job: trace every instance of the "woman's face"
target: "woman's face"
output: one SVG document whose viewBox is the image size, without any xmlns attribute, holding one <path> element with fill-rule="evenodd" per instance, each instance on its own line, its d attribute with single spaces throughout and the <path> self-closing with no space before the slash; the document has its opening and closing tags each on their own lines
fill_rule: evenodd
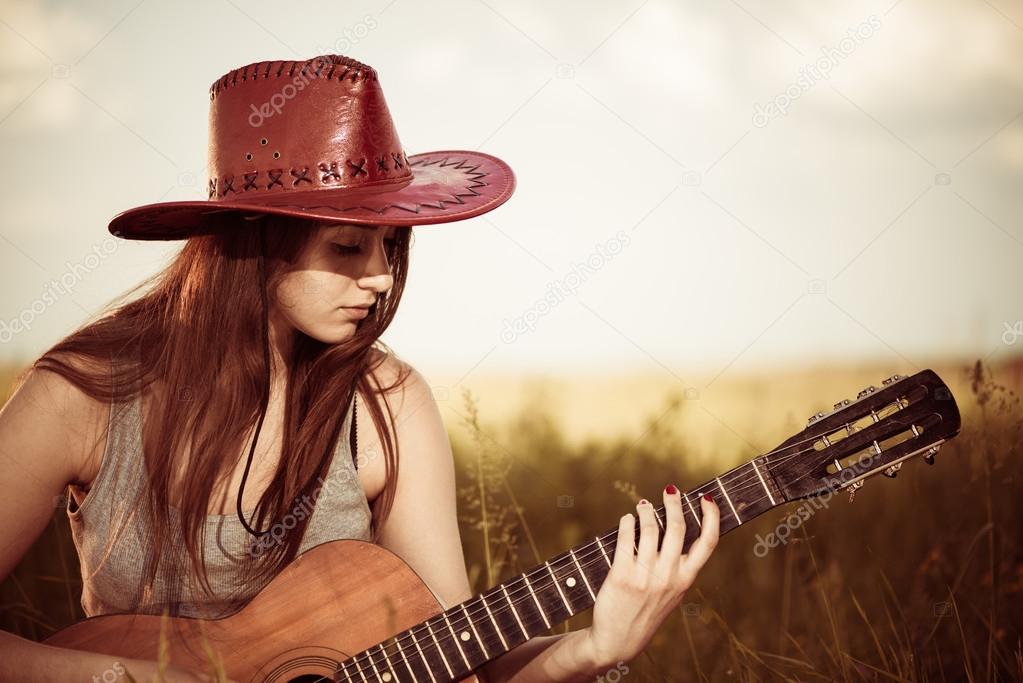
<svg viewBox="0 0 1023 683">
<path fill-rule="evenodd" d="M 391 266 L 387 261 L 386 248 L 393 244 L 396 228 L 391 226 L 326 224 L 313 227 L 314 233 L 291 269 L 282 277 L 276 290 L 275 318 L 324 343 L 335 344 L 352 337 L 359 322 L 368 314 L 366 308 L 374 303 L 378 294 L 388 291 L 393 285 Z"/>
</svg>

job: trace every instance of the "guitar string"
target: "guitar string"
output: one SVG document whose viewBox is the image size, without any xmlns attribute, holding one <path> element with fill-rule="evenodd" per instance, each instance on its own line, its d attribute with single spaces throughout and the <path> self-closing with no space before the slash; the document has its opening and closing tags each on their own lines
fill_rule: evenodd
<svg viewBox="0 0 1023 683">
<path fill-rule="evenodd" d="M 414 627 L 408 631 L 409 635 L 394 639 L 394 643 L 397 649 L 396 654 L 402 654 L 402 646 L 401 641 L 415 635 L 424 635 L 423 639 L 426 643 L 426 647 L 436 649 L 443 651 L 439 644 L 455 638 L 444 630 L 440 636 L 431 633 L 427 623 L 441 614 L 438 614 L 425 620 L 423 626 L 418 627 L 419 631 Z M 515 597 L 509 606 L 504 606 L 505 602 L 499 603 L 503 606 L 491 610 L 492 614 L 496 615 L 509 610 L 513 609 L 512 605 L 524 603 L 533 596 L 524 594 L 529 592 L 529 585 L 512 590 L 509 594 L 509 599 L 513 594 Z M 576 560 L 585 567 L 589 567 L 594 564 L 598 564 L 602 558 L 597 556 L 600 551 L 591 540 L 584 548 L 577 557 Z M 359 663 L 360 660 L 367 660 L 371 666 L 377 663 L 374 659 L 375 653 L 372 653 L 372 648 L 360 655 L 350 658 L 343 663 L 346 670 L 350 662 L 356 664 L 358 675 L 363 675 L 364 671 Z M 544 578 L 537 582 L 537 585 L 546 588 L 552 587 L 554 584 L 550 579 L 549 573 L 544 571 L 549 563 L 545 563 L 543 567 L 539 568 L 520 576 L 524 576 L 527 580 L 532 576 L 542 574 Z M 449 622 L 452 626 L 460 620 L 464 620 L 467 624 L 472 623 L 472 617 L 480 614 L 486 610 L 478 608 L 473 611 L 467 611 L 469 616 L 454 614 L 454 620 Z M 772 465 L 780 463 L 808 452 L 808 448 L 785 456 Z M 725 478 L 729 474 L 749 465 L 752 461 L 748 461 L 718 477 L 724 484 Z M 487 598 L 488 594 L 505 585 L 499 584 L 473 599 L 483 598 L 484 602 Z M 722 522 L 736 517 L 726 508 L 722 510 Z M 597 538 L 602 542 L 617 533 L 618 529 L 616 528 Z M 798 444 L 805 443 L 812 440 L 817 441 L 816 437 L 794 442 L 785 447 L 785 449 L 792 448 Z M 384 659 L 379 663 L 384 664 L 389 660 L 388 659 L 385 645 L 381 653 Z M 767 500 L 769 496 L 762 496 L 752 501 L 751 505 Z M 733 493 L 751 488 L 758 488 L 755 484 L 753 486 L 742 489 L 735 489 L 733 484 Z M 758 457 L 765 457 L 784 449 L 777 449 Z M 692 492 L 684 494 L 687 504 L 693 503 L 688 497 Z M 747 478 L 743 481 L 751 481 L 758 478 L 755 474 Z M 655 509 L 655 513 L 666 510 L 663 505 Z M 805 478 L 813 474 L 809 473 L 799 477 L 794 481 Z M 460 605 L 456 605 L 452 608 L 444 612 L 446 613 L 458 608 Z M 430 641 L 435 638 L 438 642 L 436 646 Z M 389 663 L 385 665 L 388 670 L 392 668 Z M 419 633 L 426 630 L 426 634 Z M 596 560 L 590 560 L 596 556 Z M 491 595 L 491 598 L 498 597 Z M 554 569 L 554 564 L 550 566 Z M 658 517 L 662 516 L 658 513 Z"/>
<path fill-rule="evenodd" d="M 425 620 L 422 625 L 414 627 L 408 631 L 408 635 L 393 639 L 398 651 L 394 654 L 400 654 L 403 650 L 401 641 L 417 635 L 424 635 L 427 648 L 441 649 L 439 643 L 435 646 L 431 641 L 435 638 L 438 642 L 452 640 L 454 636 L 446 632 L 439 636 L 431 634 L 427 624 L 430 620 L 457 608 L 464 603 L 459 603 L 448 610 Z M 601 551 L 598 544 L 590 540 L 576 557 L 576 561 L 584 567 L 590 567 L 602 561 Z M 505 602 L 499 603 L 503 606 L 492 609 L 491 613 L 495 616 L 511 609 L 513 605 L 523 603 L 532 598 L 529 594 L 530 589 L 528 585 L 514 589 L 508 594 L 509 598 L 516 596 L 507 607 Z M 365 671 L 358 662 L 366 659 L 370 665 L 387 662 L 386 645 L 380 654 L 385 658 L 381 662 L 377 662 L 373 659 L 374 655 L 371 648 L 360 655 L 349 658 L 342 663 L 345 669 L 352 663 L 356 664 L 358 674 L 363 675 Z M 761 487 L 757 483 L 741 488 L 735 488 L 734 481 L 743 476 L 741 473 L 729 480 L 725 479 L 729 475 L 751 464 L 752 460 L 735 467 L 717 478 L 723 483 L 730 483 L 732 494 Z M 551 581 L 549 573 L 544 571 L 548 567 L 548 562 L 542 566 L 510 580 L 514 581 L 524 576 L 527 580 L 541 573 L 546 579 L 546 583 L 542 583 L 544 579 L 539 580 L 536 585 L 549 588 L 555 584 Z M 474 611 L 466 610 L 469 615 L 454 615 L 455 620 L 450 622 L 452 627 L 461 619 L 472 624 L 472 618 L 483 613 L 486 608 L 476 608 Z M 759 456 L 753 460 L 771 455 L 807 442 L 819 440 L 819 437 L 810 437 L 789 444 L 783 448 L 779 448 Z M 770 464 L 776 465 L 809 452 L 810 449 L 803 449 L 787 455 Z M 727 521 L 734 518 L 741 524 L 728 508 L 721 508 L 721 521 Z M 506 584 L 500 584 L 469 600 L 482 598 L 485 602 L 489 594 Z M 596 537 L 601 543 L 617 533 L 619 529 L 615 528 L 602 536 Z M 743 479 L 740 483 L 752 482 L 759 479 L 755 473 Z M 686 505 L 691 505 L 693 501 L 688 498 L 694 493 L 691 491 L 683 494 Z M 766 495 L 753 500 L 749 505 L 754 505 L 770 498 Z M 797 481 L 813 475 L 808 473 L 798 477 L 792 481 Z M 658 511 L 664 511 L 666 507 L 662 505 L 654 509 L 659 518 Z M 890 414 L 895 414 L 905 409 L 898 409 Z M 389 664 L 385 667 L 389 670 L 392 668 Z M 713 486 L 712 482 L 706 482 L 707 485 Z M 697 491 L 697 501 L 699 496 L 699 491 Z M 490 594 L 491 598 L 498 597 Z M 555 565 L 551 565 L 552 570 Z"/>
</svg>

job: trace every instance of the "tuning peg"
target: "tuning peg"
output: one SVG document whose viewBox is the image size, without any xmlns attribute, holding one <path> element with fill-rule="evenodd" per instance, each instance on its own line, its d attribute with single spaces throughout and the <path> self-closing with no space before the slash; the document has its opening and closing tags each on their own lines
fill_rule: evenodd
<svg viewBox="0 0 1023 683">
<path fill-rule="evenodd" d="M 902 463 L 900 462 L 886 469 L 883 473 L 890 478 L 895 478 L 899 470 L 901 469 Z"/>
<path fill-rule="evenodd" d="M 871 393 L 874 393 L 878 389 L 873 385 L 871 385 L 866 388 L 858 393 L 857 400 Z"/>
<path fill-rule="evenodd" d="M 891 376 L 882 381 L 882 384 L 885 386 L 892 383 L 904 378 L 904 377 L 898 374 L 894 374 L 896 375 Z"/>
<path fill-rule="evenodd" d="M 823 412 L 819 412 L 811 416 L 808 420 L 808 426 L 813 424 L 817 420 L 824 417 L 827 414 Z"/>
<path fill-rule="evenodd" d="M 940 450 L 940 445 L 931 447 L 928 451 L 924 456 L 924 459 L 927 464 L 932 465 L 935 463 L 934 456 Z"/>
<path fill-rule="evenodd" d="M 833 409 L 835 410 L 839 410 L 844 407 L 850 404 L 852 402 L 848 399 L 844 399 L 834 404 Z"/>
</svg>

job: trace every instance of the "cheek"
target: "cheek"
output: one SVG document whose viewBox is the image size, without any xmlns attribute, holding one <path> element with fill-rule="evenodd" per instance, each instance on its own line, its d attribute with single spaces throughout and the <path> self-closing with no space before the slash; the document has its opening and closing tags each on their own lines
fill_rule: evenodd
<svg viewBox="0 0 1023 683">
<path fill-rule="evenodd" d="M 296 271 L 288 274 L 281 282 L 277 290 L 277 301 L 284 312 L 290 316 L 303 317 L 338 305 L 331 302 L 336 298 L 337 285 L 331 281 L 331 276 L 325 273 L 313 271 Z"/>
</svg>

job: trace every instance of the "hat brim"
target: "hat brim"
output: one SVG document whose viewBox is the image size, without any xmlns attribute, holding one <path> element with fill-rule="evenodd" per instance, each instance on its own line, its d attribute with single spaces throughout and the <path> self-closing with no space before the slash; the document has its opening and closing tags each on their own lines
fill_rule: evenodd
<svg viewBox="0 0 1023 683">
<path fill-rule="evenodd" d="M 509 165 L 501 159 L 481 152 L 464 150 L 444 150 L 408 156 L 408 163 L 413 175 L 411 182 L 397 189 L 356 193 L 344 188 L 273 192 L 257 197 L 218 201 L 202 200 L 155 203 L 126 210 L 114 217 L 108 227 L 110 233 L 125 239 L 148 240 L 174 240 L 218 231 L 238 220 L 226 220 L 270 214 L 300 217 L 319 221 L 406 226 L 433 224 L 462 220 L 483 214 L 500 206 L 512 195 L 516 184 L 515 176 Z"/>
</svg>

